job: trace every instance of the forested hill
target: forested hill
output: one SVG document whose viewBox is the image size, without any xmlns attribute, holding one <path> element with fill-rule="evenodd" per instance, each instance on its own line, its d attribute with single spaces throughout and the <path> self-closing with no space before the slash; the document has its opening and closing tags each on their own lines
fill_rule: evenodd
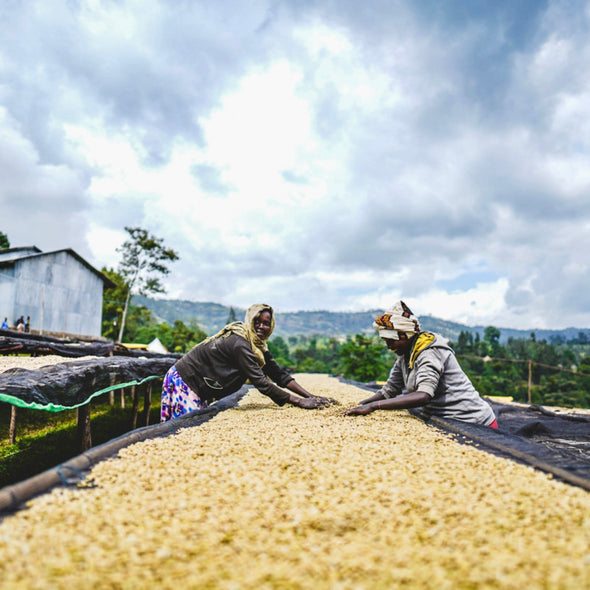
<svg viewBox="0 0 590 590">
<path fill-rule="evenodd" d="M 371 322 L 384 310 L 370 310 L 362 312 L 306 311 L 277 313 L 274 336 L 309 335 L 320 335 L 332 337 L 344 337 L 348 335 L 374 333 Z M 132 304 L 144 306 L 151 310 L 157 320 L 173 324 L 176 319 L 190 326 L 195 323 L 210 336 L 226 324 L 230 316 L 231 308 L 220 304 L 209 302 L 196 302 L 184 300 L 154 299 L 135 295 Z M 590 329 L 569 328 L 561 330 L 517 330 L 499 326 L 495 326 L 501 331 L 500 342 L 505 343 L 510 337 L 528 339 L 533 331 L 537 340 L 544 339 L 550 341 L 556 338 L 566 341 L 578 337 L 580 332 L 585 333 L 590 341 Z M 428 316 L 420 316 L 421 329 L 437 332 L 450 339 L 456 341 L 461 331 L 479 333 L 482 338 L 486 326 L 469 326 Z M 243 321 L 245 310 L 234 307 L 235 318 Z"/>
</svg>

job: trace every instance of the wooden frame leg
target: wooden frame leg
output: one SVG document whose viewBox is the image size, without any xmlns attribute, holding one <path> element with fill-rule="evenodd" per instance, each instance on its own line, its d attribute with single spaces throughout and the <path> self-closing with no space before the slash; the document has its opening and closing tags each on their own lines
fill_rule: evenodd
<svg viewBox="0 0 590 590">
<path fill-rule="evenodd" d="M 16 406 L 12 405 L 11 408 L 10 422 L 9 431 L 9 444 L 11 445 L 15 444 L 16 440 L 16 436 L 17 414 L 17 410 Z"/>
<path fill-rule="evenodd" d="M 77 426 L 78 446 L 81 453 L 91 448 L 92 444 L 91 438 L 90 417 L 90 405 L 89 403 L 77 408 Z"/>
<path fill-rule="evenodd" d="M 132 429 L 135 429 L 137 426 L 138 411 L 139 401 L 139 391 L 134 384 L 131 388 L 131 392 L 133 401 L 132 412 Z"/>
<path fill-rule="evenodd" d="M 150 414 L 151 402 L 152 386 L 152 382 L 150 382 L 146 385 L 146 389 L 144 393 L 144 407 L 143 411 L 144 415 L 144 423 L 146 426 L 149 425 Z"/>
<path fill-rule="evenodd" d="M 112 391 L 109 391 L 109 405 L 114 406 L 115 402 L 114 390 L 110 390 Z M 112 373 L 110 375 L 110 385 L 111 387 L 115 385 L 116 379 L 116 374 Z"/>
</svg>

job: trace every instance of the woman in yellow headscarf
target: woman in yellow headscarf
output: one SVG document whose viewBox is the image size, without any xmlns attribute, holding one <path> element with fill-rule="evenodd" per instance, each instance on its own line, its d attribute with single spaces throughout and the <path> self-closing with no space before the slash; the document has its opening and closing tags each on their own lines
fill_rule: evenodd
<svg viewBox="0 0 590 590">
<path fill-rule="evenodd" d="M 295 381 L 288 371 L 277 364 L 268 349 L 267 342 L 274 328 L 274 313 L 271 306 L 264 304 L 255 304 L 247 310 L 244 322 L 234 322 L 227 325 L 218 333 L 197 345 L 170 368 L 164 379 L 162 394 L 161 415 L 162 422 L 178 417 L 190 411 L 206 407 L 208 403 L 234 393 L 248 380 L 262 393 L 281 406 L 287 403 L 306 409 L 320 408 L 331 402 L 325 398 L 314 396 Z M 289 393 L 281 388 L 286 388 L 297 395 Z"/>
</svg>

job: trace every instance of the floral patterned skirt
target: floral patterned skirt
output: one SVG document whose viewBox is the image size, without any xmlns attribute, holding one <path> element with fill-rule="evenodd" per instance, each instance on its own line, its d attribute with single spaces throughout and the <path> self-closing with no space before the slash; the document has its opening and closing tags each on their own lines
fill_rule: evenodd
<svg viewBox="0 0 590 590">
<path fill-rule="evenodd" d="M 207 402 L 203 400 L 193 391 L 188 386 L 179 375 L 175 366 L 172 366 L 168 371 L 163 380 L 161 406 L 161 422 L 165 422 L 183 415 L 191 411 L 207 407 Z"/>
</svg>

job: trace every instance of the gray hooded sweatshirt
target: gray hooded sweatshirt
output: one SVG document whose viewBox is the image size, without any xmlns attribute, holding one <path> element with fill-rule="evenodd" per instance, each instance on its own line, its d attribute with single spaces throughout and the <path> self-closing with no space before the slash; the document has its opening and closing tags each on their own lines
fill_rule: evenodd
<svg viewBox="0 0 590 590">
<path fill-rule="evenodd" d="M 437 334 L 422 332 L 416 338 L 409 354 L 399 356 L 386 383 L 379 392 L 387 399 L 402 394 L 418 391 L 428 394 L 432 400 L 422 407 L 426 414 L 489 426 L 496 419 L 491 407 L 478 393 L 456 359 L 454 352 L 448 345 L 448 340 Z"/>
</svg>

